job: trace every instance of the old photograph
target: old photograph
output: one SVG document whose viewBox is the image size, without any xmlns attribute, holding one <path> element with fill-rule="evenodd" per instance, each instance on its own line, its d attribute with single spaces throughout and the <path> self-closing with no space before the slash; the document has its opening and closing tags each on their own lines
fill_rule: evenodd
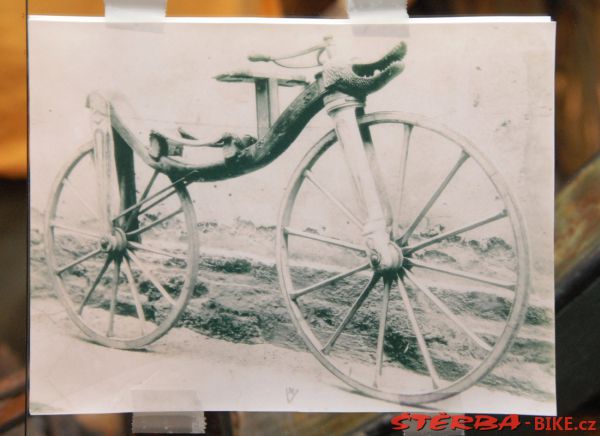
<svg viewBox="0 0 600 436">
<path fill-rule="evenodd" d="M 29 31 L 30 122 L 30 410 L 33 414 L 195 410 L 294 411 L 438 411 L 555 415 L 553 224 L 554 24 L 540 19 L 491 21 L 415 20 L 403 24 L 353 25 L 345 20 L 173 20 L 158 24 L 106 24 L 102 20 L 31 17 Z"/>
</svg>

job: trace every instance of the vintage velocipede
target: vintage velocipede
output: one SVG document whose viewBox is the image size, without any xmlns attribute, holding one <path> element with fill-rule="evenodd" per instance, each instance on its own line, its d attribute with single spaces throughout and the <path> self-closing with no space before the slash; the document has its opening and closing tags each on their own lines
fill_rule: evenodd
<svg viewBox="0 0 600 436">
<path fill-rule="evenodd" d="M 242 74 L 226 74 L 216 77 L 223 82 L 253 82 L 256 90 L 258 139 L 225 134 L 219 141 L 205 144 L 183 130 L 171 135 L 152 131 L 147 142 L 125 124 L 119 101 L 94 93 L 87 98 L 92 117 L 93 141 L 84 145 L 58 175 L 47 207 L 45 237 L 48 263 L 56 289 L 72 320 L 94 341 L 113 348 L 141 349 L 165 334 L 181 316 L 198 283 L 199 252 L 196 216 L 187 188 L 191 183 L 227 180 L 263 168 L 285 152 L 315 115 L 324 109 L 335 126 L 314 145 L 297 166 L 287 187 L 276 229 L 276 260 L 280 285 L 294 323 L 310 351 L 332 373 L 362 393 L 395 402 L 418 403 L 439 400 L 464 391 L 487 374 L 505 354 L 525 314 L 529 269 L 527 240 L 521 218 L 511 194 L 494 169 L 468 140 L 440 125 L 418 116 L 389 112 L 366 113 L 366 97 L 385 86 L 402 71 L 406 46 L 402 42 L 374 64 L 336 64 L 330 37 L 324 42 L 294 55 L 282 57 L 252 56 L 248 59 L 288 66 L 294 57 L 315 55 L 320 69 L 313 82 Z M 428 227 L 428 217 L 440 202 L 454 210 L 455 223 L 462 219 L 462 209 L 471 202 L 471 193 L 485 186 L 498 209 L 448 229 Z M 489 251 L 461 237 L 471 232 L 484 233 L 491 241 L 501 227 L 505 230 L 504 260 L 494 258 Z M 450 169 L 436 175 L 437 166 L 410 158 L 420 151 L 419 137 L 441 148 Z M 467 166 L 483 177 L 447 201 L 440 200 Z M 302 92 L 279 116 L 277 92 L 280 86 L 304 86 Z M 397 168 L 391 184 L 382 168 L 390 160 L 380 155 L 379 142 L 393 142 Z M 426 196 L 405 183 L 412 168 L 432 184 Z M 460 248 L 469 254 L 463 269 L 447 262 Z M 205 157 L 199 165 L 183 161 L 183 152 L 192 148 Z M 336 212 L 340 218 L 319 227 L 314 221 Z M 320 196 L 315 204 L 305 199 L 307 191 Z M 315 260 L 333 267 L 311 268 Z M 497 264 L 510 274 L 498 274 Z M 338 194 L 343 187 L 352 195 Z"/>
</svg>

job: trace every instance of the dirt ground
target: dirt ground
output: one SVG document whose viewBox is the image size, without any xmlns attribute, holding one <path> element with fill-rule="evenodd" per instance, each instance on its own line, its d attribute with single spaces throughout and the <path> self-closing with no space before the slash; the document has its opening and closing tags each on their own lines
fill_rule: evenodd
<svg viewBox="0 0 600 436">
<path fill-rule="evenodd" d="M 407 407 L 366 397 L 352 390 L 323 368 L 313 356 L 306 352 L 291 350 L 268 344 L 249 345 L 237 344 L 196 333 L 186 328 L 175 328 L 146 351 L 126 351 L 107 348 L 88 342 L 69 319 L 57 300 L 50 298 L 33 298 L 31 308 L 32 321 L 30 407 L 31 413 L 60 413 L 66 411 L 77 411 L 83 413 L 152 409 L 157 407 L 154 399 L 157 391 L 170 398 L 178 398 L 178 402 L 162 403 L 161 408 L 174 410 L 191 406 L 204 410 L 253 410 L 260 411 L 283 410 L 316 411 L 401 411 Z M 427 406 L 431 409 L 458 412 L 468 410 L 474 412 L 498 413 L 507 409 L 526 410 L 533 414 L 551 413 L 552 405 L 513 394 L 480 387 L 473 387 L 461 395 Z M 494 402 L 482 402 L 480 399 L 492 397 Z"/>
<path fill-rule="evenodd" d="M 195 405 L 206 410 L 398 411 L 406 408 L 360 395 L 326 370 L 306 348 L 296 331 L 279 288 L 276 268 L 264 256 L 244 257 L 242 252 L 210 248 L 203 244 L 196 288 L 178 323 L 165 336 L 142 351 L 123 351 L 92 344 L 69 318 L 54 293 L 46 266 L 41 233 L 34 229 L 31 236 L 31 409 L 33 413 L 86 412 L 114 412 L 148 408 L 148 401 L 138 399 L 154 391 L 189 392 Z M 460 395 L 428 407 L 451 412 L 524 412 L 535 414 L 553 414 L 554 383 L 553 332 L 551 309 L 532 301 L 515 343 L 497 368 L 475 387 Z M 395 378 L 423 383 L 425 371 L 413 334 L 400 313 L 391 309 L 390 316 L 397 328 L 386 332 L 398 344 L 386 349 L 387 359 L 398 359 L 391 369 Z M 459 342 L 445 342 L 439 314 L 418 313 L 427 328 L 426 337 L 440 371 L 456 371 L 469 357 Z M 502 327 L 506 305 L 501 298 L 466 290 L 455 301 L 467 318 L 476 313 L 485 314 L 477 327 L 485 334 Z M 338 325 L 340 314 L 345 313 L 344 304 L 350 304 L 350 290 L 357 287 L 357 280 L 340 280 L 329 295 L 311 302 L 320 305 L 320 312 L 331 325 Z M 376 322 L 376 305 L 367 304 L 348 327 L 352 333 L 365 339 L 362 330 Z M 360 358 L 371 352 L 372 337 L 364 341 L 350 342 L 341 340 L 337 347 Z M 317 281 L 331 272 L 299 268 L 299 275 Z M 137 326 L 134 312 L 116 319 L 119 324 L 134 331 Z M 91 306 L 85 313 L 101 320 L 107 310 Z M 95 265 L 89 263 L 86 276 L 93 277 Z M 499 256 L 505 256 L 502 247 L 496 247 Z M 155 263 L 156 273 L 160 274 L 161 263 Z M 482 404 L 481 395 L 491 399 Z M 177 408 L 186 407 L 176 400 Z M 106 306 L 102 300 L 96 307 Z"/>
</svg>

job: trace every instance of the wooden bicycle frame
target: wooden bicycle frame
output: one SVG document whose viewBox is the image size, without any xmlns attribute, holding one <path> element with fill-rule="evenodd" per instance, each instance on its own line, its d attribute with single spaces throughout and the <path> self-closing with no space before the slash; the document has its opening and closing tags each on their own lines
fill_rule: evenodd
<svg viewBox="0 0 600 436">
<path fill-rule="evenodd" d="M 357 192 L 367 212 L 367 220 L 364 225 L 363 232 L 373 265 L 383 271 L 396 267 L 402 260 L 402 255 L 390 241 L 392 215 L 376 160 L 370 134 L 368 128 L 359 128 L 357 117 L 364 114 L 365 97 L 356 97 L 326 89 L 323 85 L 320 74 L 282 113 L 258 142 L 240 151 L 232 158 L 206 164 L 195 165 L 184 163 L 167 156 L 155 159 L 150 156 L 148 150 L 125 125 L 112 103 L 99 94 L 93 94 L 88 97 L 88 106 L 92 112 L 92 124 L 94 132 L 95 154 L 98 174 L 110 175 L 113 170 L 112 164 L 108 156 L 113 155 L 115 159 L 115 171 L 121 195 L 120 204 L 121 211 L 131 208 L 136 202 L 133 152 L 137 153 L 150 167 L 169 176 L 173 183 L 186 183 L 222 180 L 239 176 L 264 167 L 281 155 L 295 140 L 310 120 L 324 107 L 334 123 L 336 133 L 352 175 Z M 104 201 L 110 203 L 109 194 L 99 180 L 100 191 Z M 130 228 L 136 228 L 136 223 L 132 222 Z"/>
</svg>

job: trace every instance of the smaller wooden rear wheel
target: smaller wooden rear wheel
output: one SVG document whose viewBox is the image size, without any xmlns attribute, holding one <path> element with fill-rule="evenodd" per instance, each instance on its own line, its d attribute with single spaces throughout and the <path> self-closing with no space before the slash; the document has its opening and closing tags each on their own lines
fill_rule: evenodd
<svg viewBox="0 0 600 436">
<path fill-rule="evenodd" d="M 115 176 L 98 173 L 93 144 L 83 145 L 58 175 L 52 189 L 46 213 L 45 242 L 47 263 L 57 293 L 73 322 L 93 341 L 113 348 L 136 349 L 144 347 L 164 335 L 175 323 L 185 308 L 194 288 L 197 269 L 197 241 L 195 212 L 184 182 L 175 183 L 168 177 L 137 163 L 135 182 L 142 190 L 135 190 L 133 186 L 118 186 Z M 103 201 L 99 186 L 107 186 L 108 200 Z M 124 209 L 122 199 L 126 195 L 131 201 L 130 206 Z"/>
</svg>

